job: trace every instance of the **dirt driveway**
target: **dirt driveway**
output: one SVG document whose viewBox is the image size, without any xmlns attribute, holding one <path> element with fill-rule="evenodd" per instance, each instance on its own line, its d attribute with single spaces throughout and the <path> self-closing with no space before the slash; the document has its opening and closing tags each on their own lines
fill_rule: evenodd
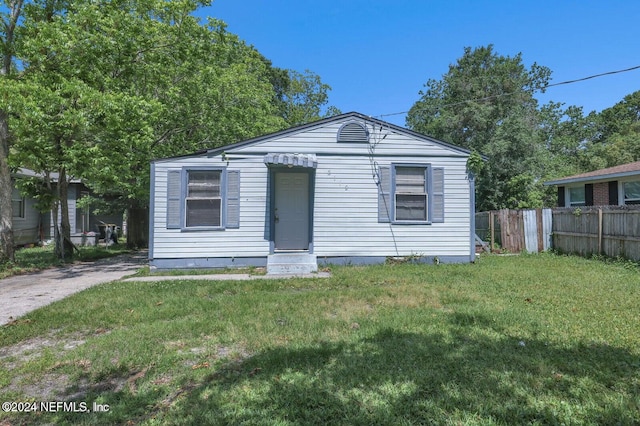
<svg viewBox="0 0 640 426">
<path fill-rule="evenodd" d="M 49 269 L 34 273 L 10 277 L 0 280 L 0 326 L 5 324 L 31 311 L 61 299 L 74 293 L 98 284 L 114 281 L 131 274 L 148 262 L 146 250 L 134 253 L 117 256 L 92 262 L 83 262 L 63 267 Z"/>
</svg>

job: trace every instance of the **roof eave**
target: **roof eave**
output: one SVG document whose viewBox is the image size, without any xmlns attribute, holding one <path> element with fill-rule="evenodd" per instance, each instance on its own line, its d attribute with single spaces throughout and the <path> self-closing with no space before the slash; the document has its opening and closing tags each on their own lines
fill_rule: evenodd
<svg viewBox="0 0 640 426">
<path fill-rule="evenodd" d="M 584 182 L 588 182 L 605 181 L 610 180 L 615 178 L 619 178 L 633 176 L 640 176 L 640 171 L 629 171 L 625 172 L 621 172 L 602 175 L 594 176 L 571 178 L 561 179 L 550 181 L 542 183 L 547 186 L 555 185 L 559 185 Z"/>
</svg>

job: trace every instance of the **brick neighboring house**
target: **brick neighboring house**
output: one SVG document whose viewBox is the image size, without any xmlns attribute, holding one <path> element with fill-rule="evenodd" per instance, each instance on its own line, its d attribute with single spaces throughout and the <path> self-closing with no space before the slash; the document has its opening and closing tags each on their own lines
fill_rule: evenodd
<svg viewBox="0 0 640 426">
<path fill-rule="evenodd" d="M 557 185 L 558 193 L 558 207 L 598 206 L 611 205 L 623 205 L 640 204 L 640 161 L 580 174 L 545 182 L 544 185 Z"/>
</svg>

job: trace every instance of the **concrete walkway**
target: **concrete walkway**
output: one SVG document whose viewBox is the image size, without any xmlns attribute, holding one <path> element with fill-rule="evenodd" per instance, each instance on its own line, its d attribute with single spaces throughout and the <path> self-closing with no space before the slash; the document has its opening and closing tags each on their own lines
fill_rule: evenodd
<svg viewBox="0 0 640 426">
<path fill-rule="evenodd" d="M 31 311 L 90 287 L 100 284 L 118 280 L 134 273 L 148 262 L 148 251 L 141 251 L 136 253 L 117 256 L 92 262 L 83 262 L 59 268 L 53 268 L 33 273 L 6 278 L 0 280 L 0 326 L 15 320 Z M 148 276 L 126 278 L 124 281 L 139 282 L 145 282 L 171 280 L 238 280 L 277 279 L 299 277 L 309 277 L 324 278 L 329 277 L 330 273 L 320 272 L 319 273 L 300 275 L 265 275 L 231 274 Z"/>
<path fill-rule="evenodd" d="M 119 280 L 123 277 L 134 273 L 148 262 L 148 255 L 146 251 L 141 251 L 136 253 L 121 255 L 106 259 L 102 259 L 92 262 L 82 262 L 59 268 L 52 268 L 29 274 L 13 276 L 0 280 L 0 325 L 6 324 L 31 311 L 66 297 L 72 294 L 98 284 Z"/>
</svg>

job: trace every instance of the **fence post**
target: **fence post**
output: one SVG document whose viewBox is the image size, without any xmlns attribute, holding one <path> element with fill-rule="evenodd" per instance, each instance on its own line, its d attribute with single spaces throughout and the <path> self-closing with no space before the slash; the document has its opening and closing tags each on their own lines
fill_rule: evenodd
<svg viewBox="0 0 640 426">
<path fill-rule="evenodd" d="M 543 216 L 543 212 L 541 208 L 537 208 L 536 211 L 536 227 L 537 235 L 538 251 L 539 253 L 544 251 L 544 239 Z"/>
<path fill-rule="evenodd" d="M 495 231 L 494 222 L 495 220 L 493 211 L 489 211 L 490 231 L 490 250 L 493 254 L 495 242 Z"/>
<path fill-rule="evenodd" d="M 520 248 L 516 251 L 519 252 L 526 251 L 525 227 L 524 222 L 524 214 L 523 210 L 518 210 L 517 213 L 518 226 L 517 228 L 520 234 L 519 242 Z"/>
<path fill-rule="evenodd" d="M 598 211 L 598 254 L 601 255 L 603 250 L 602 246 L 603 234 L 603 212 L 602 208 L 599 208 Z"/>
</svg>

